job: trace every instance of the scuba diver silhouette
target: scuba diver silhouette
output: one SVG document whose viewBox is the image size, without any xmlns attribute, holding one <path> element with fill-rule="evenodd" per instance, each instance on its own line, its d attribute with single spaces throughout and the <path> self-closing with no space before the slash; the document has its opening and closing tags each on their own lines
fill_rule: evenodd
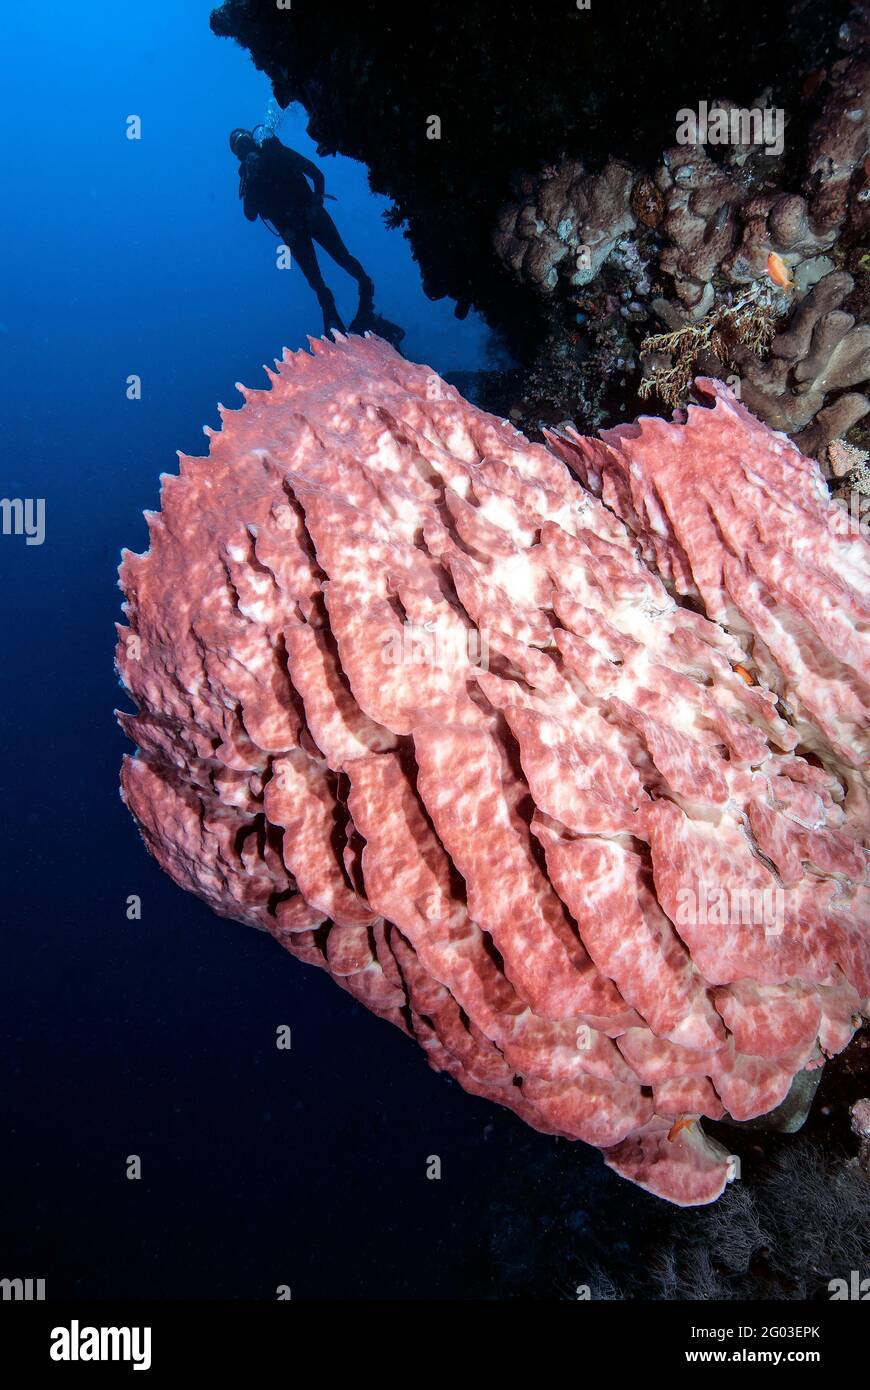
<svg viewBox="0 0 870 1390">
<path fill-rule="evenodd" d="M 357 332 L 374 331 L 396 344 L 404 337 L 404 330 L 379 316 L 374 309 L 374 283 L 358 260 L 350 254 L 323 203 L 326 197 L 324 176 L 314 163 L 269 134 L 259 144 L 253 133 L 240 127 L 230 134 L 230 148 L 239 161 L 239 193 L 247 220 L 261 219 L 270 231 L 281 237 L 317 297 L 323 317 L 324 334 L 334 328 L 346 332 L 332 294 L 320 271 L 314 241 L 358 283 L 359 305 L 350 329 Z"/>
</svg>

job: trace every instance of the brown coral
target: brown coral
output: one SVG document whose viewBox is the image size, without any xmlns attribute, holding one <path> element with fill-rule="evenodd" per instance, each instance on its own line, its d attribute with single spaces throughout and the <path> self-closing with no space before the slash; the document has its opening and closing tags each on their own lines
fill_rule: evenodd
<svg viewBox="0 0 870 1390">
<path fill-rule="evenodd" d="M 711 156 L 697 128 L 694 142 L 668 149 L 655 173 L 634 176 L 628 204 L 635 235 L 617 217 L 611 221 L 612 232 L 624 231 L 618 245 L 592 217 L 585 229 L 566 214 L 572 200 L 585 207 L 586 187 L 571 159 L 551 168 L 545 181 L 526 180 L 527 204 L 505 211 L 495 248 L 513 271 L 549 297 L 572 298 L 575 287 L 596 277 L 608 256 L 612 267 L 602 291 L 612 293 L 626 247 L 642 248 L 644 289 L 633 283 L 623 298 L 633 300 L 631 322 L 637 326 L 650 311 L 666 323 L 669 334 L 645 336 L 646 369 L 656 369 L 659 395 L 672 403 L 680 399 L 695 369 L 715 372 L 738 364 L 751 407 L 770 424 L 794 434 L 802 448 L 822 458 L 825 446 L 854 427 L 868 413 L 867 331 L 855 318 L 866 318 L 866 289 L 856 296 L 847 315 L 835 280 L 815 289 L 845 259 L 833 250 L 839 244 L 846 252 L 845 263 L 863 278 L 867 272 L 858 252 L 870 233 L 870 27 L 867 4 L 859 4 L 838 37 L 846 57 L 812 74 L 804 89 L 805 101 L 820 100 L 822 108 L 809 132 L 803 193 L 783 187 L 787 163 L 745 135 Z M 741 290 L 776 282 L 783 290 L 775 316 L 792 315 L 769 359 L 744 340 L 737 364 L 726 352 L 717 364 L 716 342 L 701 343 L 707 358 L 692 353 L 684 327 L 699 322 L 703 339 L 715 313 L 727 310 Z M 588 372 L 608 364 L 606 343 L 587 354 Z M 678 333 L 678 361 L 669 359 L 661 341 Z M 629 344 L 611 366 L 620 372 L 637 354 Z M 670 283 L 666 299 L 656 281 L 655 264 Z M 773 104 L 768 91 L 752 107 L 756 114 Z M 594 343 L 601 338 L 600 314 L 588 329 Z M 580 244 L 594 222 L 600 228 L 584 251 Z M 723 100 L 715 105 L 733 116 L 745 115 Z M 650 393 L 649 375 L 639 394 Z M 578 405 L 594 393 L 586 388 Z"/>
<path fill-rule="evenodd" d="M 632 211 L 637 221 L 645 226 L 652 228 L 657 227 L 661 221 L 664 210 L 664 196 L 653 180 L 647 176 L 642 176 L 633 186 L 630 203 Z"/>
<path fill-rule="evenodd" d="M 810 135 L 807 185 L 814 224 L 822 230 L 837 230 L 846 219 L 849 209 L 850 187 L 855 170 L 861 170 L 870 150 L 870 58 L 856 57 L 836 64 L 832 74 L 831 89 L 822 114 Z"/>
<path fill-rule="evenodd" d="M 519 279 L 530 283 L 542 296 L 554 296 L 561 279 L 574 290 L 593 279 L 621 236 L 635 226 L 631 205 L 632 171 L 619 161 L 609 160 L 600 174 L 584 176 L 582 162 L 568 159 L 539 181 L 527 180 L 523 190 L 531 195 L 526 202 L 508 204 L 500 213 L 493 242 L 498 255 Z"/>
<path fill-rule="evenodd" d="M 763 362 L 750 348 L 738 347 L 732 355 L 741 375 L 741 396 L 749 407 L 774 428 L 791 433 L 805 453 L 816 454 L 831 440 L 840 437 L 870 410 L 870 400 L 855 388 L 870 379 L 870 325 L 856 325 L 853 316 L 839 308 L 855 285 L 850 274 L 833 271 L 821 279 L 797 305 L 786 329 L 773 338 L 768 358 Z"/>
</svg>

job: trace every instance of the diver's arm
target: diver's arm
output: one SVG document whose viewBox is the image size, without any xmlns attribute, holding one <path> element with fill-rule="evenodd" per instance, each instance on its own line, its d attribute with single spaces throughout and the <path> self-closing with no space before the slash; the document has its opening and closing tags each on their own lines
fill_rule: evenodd
<svg viewBox="0 0 870 1390">
<path fill-rule="evenodd" d="M 325 178 L 320 169 L 311 161 L 294 150 L 295 157 L 302 173 L 312 182 L 316 199 L 322 202 L 325 195 Z"/>
</svg>

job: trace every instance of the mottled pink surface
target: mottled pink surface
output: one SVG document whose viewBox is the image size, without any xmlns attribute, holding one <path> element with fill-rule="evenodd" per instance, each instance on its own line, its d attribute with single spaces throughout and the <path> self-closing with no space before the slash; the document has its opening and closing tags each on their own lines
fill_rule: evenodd
<svg viewBox="0 0 870 1390">
<path fill-rule="evenodd" d="M 140 712 L 119 718 L 139 751 L 123 763 L 122 793 L 160 865 L 220 913 L 262 928 L 420 1042 L 431 1064 L 543 1130 L 600 1146 L 610 1167 L 681 1205 L 715 1200 L 732 1174 L 727 1152 L 703 1133 L 702 1117 L 752 1119 L 781 1103 L 795 1074 L 848 1044 L 870 986 L 867 868 L 868 546 L 829 499 L 815 464 L 753 419 L 719 383 L 703 382 L 715 406 L 690 408 L 684 424 L 645 419 L 595 440 L 557 436 L 544 448 L 470 405 L 436 375 L 372 338 L 312 342 L 312 353 L 285 354 L 266 391 L 243 390 L 244 407 L 223 414 L 206 459 L 181 458 L 180 477 L 163 477 L 162 512 L 149 516 L 150 551 L 122 559 L 127 625 L 119 628 L 118 669 Z"/>
</svg>

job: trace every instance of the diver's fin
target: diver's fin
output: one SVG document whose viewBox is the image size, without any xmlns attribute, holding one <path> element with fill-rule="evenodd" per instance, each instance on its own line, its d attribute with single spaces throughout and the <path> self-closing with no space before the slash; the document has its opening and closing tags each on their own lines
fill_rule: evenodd
<svg viewBox="0 0 870 1390">
<path fill-rule="evenodd" d="M 372 311 L 367 313 L 359 311 L 350 326 L 350 332 L 360 334 L 370 332 L 383 338 L 397 348 L 405 335 L 405 330 L 400 326 L 388 320 L 376 312 Z"/>
<path fill-rule="evenodd" d="M 320 296 L 320 306 L 323 317 L 324 335 L 329 336 L 331 330 L 336 329 L 342 333 L 348 332 L 339 314 L 333 297 L 329 292 Z"/>
</svg>

